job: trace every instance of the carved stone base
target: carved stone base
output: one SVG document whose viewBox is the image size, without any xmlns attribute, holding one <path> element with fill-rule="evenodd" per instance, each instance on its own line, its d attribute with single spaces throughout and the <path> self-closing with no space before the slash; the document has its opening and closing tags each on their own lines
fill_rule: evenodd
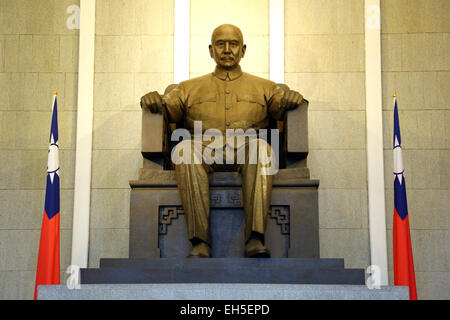
<svg viewBox="0 0 450 320">
<path fill-rule="evenodd" d="M 214 208 L 211 213 L 210 224 L 212 237 L 211 250 L 212 257 L 220 258 L 229 257 L 242 257 L 244 250 L 244 214 L 243 209 L 237 207 L 225 209 Z M 186 241 L 187 237 L 186 222 L 182 206 L 161 206 L 159 217 L 159 229 L 158 246 L 161 258 L 180 257 L 186 257 L 191 248 L 190 242 Z M 269 218 L 267 229 L 268 247 L 271 252 L 271 256 L 275 258 L 284 258 L 288 256 L 289 242 L 289 207 L 277 206 L 272 206 L 268 214 Z M 234 193 L 230 193 L 231 198 Z"/>
<path fill-rule="evenodd" d="M 166 180 L 163 186 L 158 179 L 151 181 L 132 181 L 130 220 L 130 258 L 185 258 L 190 251 L 191 245 L 187 238 L 187 233 L 184 213 L 175 183 Z M 273 187 L 271 208 L 266 233 L 266 243 L 273 258 L 319 258 L 319 236 L 317 180 L 302 179 L 278 181 Z M 236 180 L 235 174 L 212 175 L 210 182 L 210 200 L 211 210 L 210 225 L 212 241 L 212 257 L 220 258 L 231 257 L 235 258 L 244 257 L 244 216 L 240 181 Z"/>
</svg>

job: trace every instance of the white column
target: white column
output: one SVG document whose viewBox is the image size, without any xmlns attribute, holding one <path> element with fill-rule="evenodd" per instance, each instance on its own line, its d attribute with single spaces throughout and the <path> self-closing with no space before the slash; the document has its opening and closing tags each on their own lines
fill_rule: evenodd
<svg viewBox="0 0 450 320">
<path fill-rule="evenodd" d="M 185 80 L 189 79 L 190 67 L 189 69 L 190 59 L 190 0 L 175 0 L 174 6 L 174 83 L 178 83 Z"/>
<path fill-rule="evenodd" d="M 379 268 L 381 285 L 388 285 L 388 279 L 386 231 L 385 211 L 383 149 L 382 103 L 381 67 L 380 4 L 380 0 L 365 0 L 365 58 L 366 108 L 367 161 L 367 171 L 369 215 L 370 248 L 371 264 Z"/>
<path fill-rule="evenodd" d="M 95 16 L 96 0 L 80 0 L 80 7 L 79 59 L 78 82 L 77 130 L 76 141 L 75 181 L 74 192 L 73 228 L 72 241 L 72 249 L 71 264 L 83 268 L 87 268 L 88 258 L 89 224 L 90 208 L 91 178 L 92 142 L 93 116 L 94 70 L 95 38 Z"/>
<path fill-rule="evenodd" d="M 285 60 L 284 51 L 284 35 L 285 37 L 284 28 L 284 0 L 270 0 L 269 9 L 270 19 L 269 24 L 270 28 L 269 32 L 270 42 L 270 58 L 269 64 L 270 68 L 269 75 L 269 79 L 277 83 L 284 83 L 284 72 L 284 58 Z"/>
</svg>

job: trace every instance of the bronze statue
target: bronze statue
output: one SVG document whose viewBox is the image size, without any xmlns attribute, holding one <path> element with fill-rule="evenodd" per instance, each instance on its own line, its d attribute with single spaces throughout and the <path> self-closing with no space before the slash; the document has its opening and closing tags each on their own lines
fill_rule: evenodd
<svg viewBox="0 0 450 320">
<path fill-rule="evenodd" d="M 186 129 L 194 133 L 194 121 L 202 121 L 202 132 L 212 129 L 218 129 L 224 136 L 227 129 L 257 130 L 267 128 L 269 124 L 269 117 L 279 120 L 283 119 L 286 110 L 297 108 L 303 101 L 302 95 L 292 89 L 285 92 L 273 82 L 242 72 L 239 63 L 246 51 L 242 33 L 239 28 L 233 25 L 225 24 L 214 29 L 209 47 L 210 54 L 217 64 L 214 72 L 200 77 L 181 82 L 171 91 L 163 96 L 156 92 L 150 92 L 141 98 L 141 108 L 149 108 L 152 113 L 165 113 L 169 121 L 175 123 L 183 120 Z M 186 218 L 189 238 L 193 247 L 188 257 L 210 257 L 209 210 L 209 184 L 208 173 L 215 171 L 239 171 L 242 175 L 243 193 L 245 217 L 245 257 L 271 257 L 264 244 L 264 234 L 271 197 L 273 176 L 260 174 L 265 164 L 249 162 L 249 143 L 231 147 L 225 143 L 221 145 L 227 158 L 236 159 L 237 149 L 245 148 L 245 163 L 224 164 L 205 161 L 203 152 L 210 146 L 202 142 L 200 152 L 196 151 L 192 140 L 184 140 L 177 145 L 193 149 L 193 163 L 180 163 L 175 165 L 177 183 Z M 269 145 L 268 154 L 273 153 Z"/>
</svg>

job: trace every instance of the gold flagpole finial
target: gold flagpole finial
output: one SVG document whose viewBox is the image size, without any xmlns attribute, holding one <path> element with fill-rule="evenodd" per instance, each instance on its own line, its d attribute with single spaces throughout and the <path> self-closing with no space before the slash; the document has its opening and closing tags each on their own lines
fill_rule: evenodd
<svg viewBox="0 0 450 320">
<path fill-rule="evenodd" d="M 393 95 L 393 98 L 397 98 L 397 94 L 395 92 Z"/>
<path fill-rule="evenodd" d="M 54 95 L 58 95 L 58 92 L 56 91 L 54 91 Z"/>
</svg>

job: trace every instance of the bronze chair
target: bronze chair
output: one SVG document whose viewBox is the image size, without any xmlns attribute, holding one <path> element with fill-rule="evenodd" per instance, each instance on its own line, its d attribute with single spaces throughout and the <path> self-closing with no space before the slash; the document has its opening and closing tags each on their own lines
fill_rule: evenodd
<svg viewBox="0 0 450 320">
<path fill-rule="evenodd" d="M 170 140 L 170 133 L 183 124 L 169 123 L 161 114 L 153 114 L 147 110 L 142 110 L 142 145 L 143 167 L 139 171 L 139 180 L 130 181 L 131 191 L 130 214 L 130 234 L 129 253 L 132 258 L 185 257 L 190 249 L 183 212 L 175 179 L 175 175 L 170 158 L 170 152 L 174 145 Z M 308 144 L 308 101 L 304 100 L 300 108 L 287 112 L 285 121 L 270 120 L 270 129 L 277 128 L 280 133 L 280 170 L 274 178 L 271 207 L 266 232 L 267 245 L 273 258 L 285 257 L 296 258 L 319 258 L 318 180 L 311 180 L 307 166 Z M 242 193 L 240 175 L 235 172 L 215 172 L 210 175 L 210 189 L 212 252 L 212 257 L 243 257 L 244 250 Z M 166 93 L 173 89 L 176 85 L 171 85 L 166 89 Z M 279 84 L 284 90 L 288 89 L 287 85 Z"/>
</svg>

